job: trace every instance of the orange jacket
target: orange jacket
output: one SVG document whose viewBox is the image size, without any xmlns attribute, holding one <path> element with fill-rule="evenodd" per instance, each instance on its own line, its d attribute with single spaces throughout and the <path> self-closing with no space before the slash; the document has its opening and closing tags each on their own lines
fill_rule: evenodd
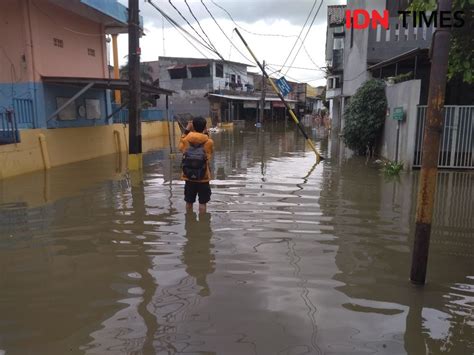
<svg viewBox="0 0 474 355">
<path fill-rule="evenodd" d="M 209 182 L 211 179 L 209 164 L 210 160 L 211 160 L 214 149 L 214 144 L 213 140 L 208 137 L 208 135 L 196 132 L 191 132 L 188 134 L 183 134 L 180 141 L 179 146 L 179 150 L 183 153 L 186 151 L 190 143 L 195 145 L 198 144 L 203 144 L 204 150 L 207 156 L 207 162 L 206 173 L 203 179 L 196 182 L 203 182 L 201 183 Z M 182 175 L 182 180 L 188 180 L 183 173 Z"/>
</svg>

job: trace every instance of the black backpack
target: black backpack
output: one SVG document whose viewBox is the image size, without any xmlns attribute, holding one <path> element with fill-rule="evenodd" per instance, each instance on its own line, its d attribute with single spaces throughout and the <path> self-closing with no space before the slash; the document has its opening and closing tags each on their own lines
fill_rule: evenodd
<svg viewBox="0 0 474 355">
<path fill-rule="evenodd" d="M 200 144 L 194 145 L 190 143 L 183 155 L 182 162 L 182 168 L 184 176 L 189 180 L 194 181 L 203 179 L 206 173 L 207 165 L 207 157 L 206 153 L 204 149 L 204 144 Z"/>
</svg>

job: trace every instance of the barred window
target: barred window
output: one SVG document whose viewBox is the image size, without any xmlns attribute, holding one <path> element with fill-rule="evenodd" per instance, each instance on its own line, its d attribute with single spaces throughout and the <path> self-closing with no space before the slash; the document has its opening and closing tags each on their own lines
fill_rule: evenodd
<svg viewBox="0 0 474 355">
<path fill-rule="evenodd" d="M 61 48 L 65 47 L 64 46 L 64 43 L 62 39 L 54 38 L 53 37 L 54 46 Z"/>
</svg>

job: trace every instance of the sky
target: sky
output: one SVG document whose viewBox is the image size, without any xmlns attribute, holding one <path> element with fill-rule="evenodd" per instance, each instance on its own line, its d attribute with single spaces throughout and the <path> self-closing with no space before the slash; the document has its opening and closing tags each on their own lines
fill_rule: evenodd
<svg viewBox="0 0 474 355">
<path fill-rule="evenodd" d="M 269 65 L 268 72 L 275 72 L 275 77 L 285 76 L 288 80 L 306 82 L 314 86 L 325 85 L 324 72 L 321 68 L 325 66 L 325 52 L 327 5 L 345 3 L 341 0 L 186 0 L 199 23 L 194 19 L 187 6 L 185 0 L 152 0 L 153 3 L 195 37 L 202 41 L 172 6 L 176 7 L 203 39 L 209 39 L 224 59 L 256 65 L 233 29 L 237 26 L 254 53 L 260 61 L 265 60 Z M 140 0 L 140 10 L 143 17 L 145 35 L 141 39 L 142 61 L 150 61 L 157 60 L 159 56 L 206 58 L 218 58 L 218 56 L 191 39 L 196 49 L 152 6 L 144 0 Z M 119 47 L 120 63 L 125 64 L 128 51 L 128 35 L 119 35 Z M 297 56 L 295 56 L 302 42 L 296 40 L 314 4 L 314 9 L 301 35 L 300 40 L 305 37 L 316 10 L 320 7 L 318 14 Z M 282 67 L 296 41 L 296 46 L 285 65 L 293 68 Z M 205 4 L 223 31 L 222 32 L 206 10 Z M 257 67 L 250 67 L 248 71 L 257 71 Z M 120 0 L 124 5 L 128 5 L 128 0 Z M 224 9 L 231 15 L 236 24 L 231 19 Z M 205 32 L 201 32 L 200 26 Z"/>
</svg>

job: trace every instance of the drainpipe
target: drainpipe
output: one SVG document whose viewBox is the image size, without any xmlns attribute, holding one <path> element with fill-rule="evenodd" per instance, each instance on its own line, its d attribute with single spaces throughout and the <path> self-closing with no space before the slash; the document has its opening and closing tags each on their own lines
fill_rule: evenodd
<svg viewBox="0 0 474 355">
<path fill-rule="evenodd" d="M 38 109 L 38 104 L 36 82 L 36 77 L 35 52 L 33 41 L 33 35 L 31 19 L 31 0 L 25 0 L 24 5 L 25 27 L 26 27 L 25 31 L 27 38 L 26 48 L 28 48 L 30 60 L 31 60 L 30 66 L 31 72 L 30 79 L 32 83 L 33 90 L 34 110 L 34 117 L 33 128 L 39 128 Z"/>
</svg>

